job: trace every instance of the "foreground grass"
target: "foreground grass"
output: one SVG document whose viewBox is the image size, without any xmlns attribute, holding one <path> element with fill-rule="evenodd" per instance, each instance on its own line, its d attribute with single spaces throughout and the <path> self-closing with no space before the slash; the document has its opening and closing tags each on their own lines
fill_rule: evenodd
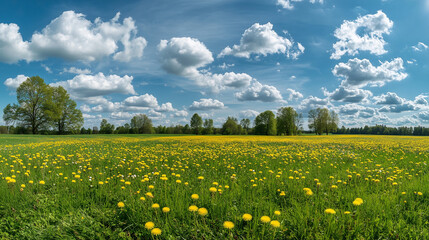
<svg viewBox="0 0 429 240">
<path fill-rule="evenodd" d="M 429 159 L 429 138 L 378 136 L 229 137 L 217 136 L 104 136 L 7 136 L 0 136 L 0 172 L 2 179 L 0 183 L 0 238 L 23 239 L 220 239 L 429 239 L 429 179 L 427 163 Z M 150 229 L 149 222 L 161 230 L 160 236 Z M 253 219 L 245 222 L 242 217 L 247 212 Z M 363 204 L 352 204 L 356 198 L 362 198 Z M 262 215 L 271 218 L 266 224 L 261 221 Z M 191 194 L 197 194 L 199 199 L 192 199 Z M 330 208 L 335 214 L 325 213 Z M 193 204 L 197 211 L 191 212 Z M 223 224 L 229 220 L 233 225 Z"/>
</svg>

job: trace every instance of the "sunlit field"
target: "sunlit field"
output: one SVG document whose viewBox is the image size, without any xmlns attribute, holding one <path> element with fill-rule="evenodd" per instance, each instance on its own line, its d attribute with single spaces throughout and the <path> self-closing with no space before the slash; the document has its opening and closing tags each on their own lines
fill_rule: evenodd
<svg viewBox="0 0 429 240">
<path fill-rule="evenodd" d="M 33 136 L 2 135 L 0 139 L 0 238 L 11 239 L 237 239 L 429 239 L 429 178 L 427 165 L 429 158 L 429 138 L 418 137 L 366 136 L 312 136 L 288 137 L 242 136 L 238 137 L 210 136 L 134 136 Z"/>
</svg>

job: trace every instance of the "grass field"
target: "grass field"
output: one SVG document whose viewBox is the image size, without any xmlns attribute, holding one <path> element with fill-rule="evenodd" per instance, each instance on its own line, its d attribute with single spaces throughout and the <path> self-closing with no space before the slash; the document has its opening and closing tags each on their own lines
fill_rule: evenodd
<svg viewBox="0 0 429 240">
<path fill-rule="evenodd" d="M 429 158 L 429 138 L 381 136 L 305 136 L 298 137 L 214 136 L 134 136 L 32 136 L 0 135 L 0 238 L 5 239 L 234 239 L 429 239 L 429 170 L 427 165 Z"/>
</svg>

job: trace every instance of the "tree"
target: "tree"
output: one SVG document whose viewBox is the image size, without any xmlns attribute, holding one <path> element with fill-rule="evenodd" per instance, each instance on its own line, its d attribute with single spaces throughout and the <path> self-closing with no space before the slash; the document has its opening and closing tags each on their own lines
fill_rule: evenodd
<svg viewBox="0 0 429 240">
<path fill-rule="evenodd" d="M 294 135 L 298 134 L 299 127 L 300 121 L 300 115 L 291 107 L 283 107 L 278 110 L 277 117 L 277 134 L 280 135 Z"/>
<path fill-rule="evenodd" d="M 250 119 L 245 118 L 247 119 L 242 119 L 240 122 L 240 124 L 243 130 L 244 130 L 244 134 L 246 134 L 246 136 L 249 132 L 251 122 Z"/>
<path fill-rule="evenodd" d="M 238 121 L 236 118 L 232 117 L 228 117 L 225 123 L 223 124 L 221 132 L 224 135 L 239 135 L 241 132 L 241 125 L 239 129 L 239 126 Z"/>
<path fill-rule="evenodd" d="M 99 133 L 102 134 L 112 134 L 115 128 L 113 124 L 108 123 L 106 119 L 102 119 L 101 123 L 100 124 L 100 128 Z"/>
<path fill-rule="evenodd" d="M 210 135 L 214 133 L 213 120 L 214 119 L 205 119 L 204 122 L 204 127 L 203 134 L 208 135 Z"/>
<path fill-rule="evenodd" d="M 137 114 L 139 115 L 135 115 L 131 120 L 130 128 L 136 133 L 147 134 L 152 134 L 153 132 L 153 128 L 152 121 L 147 115 L 143 114 Z"/>
<path fill-rule="evenodd" d="M 309 111 L 308 118 L 309 124 L 309 128 L 317 134 L 320 135 L 324 133 L 328 134 L 328 133 L 336 131 L 338 127 L 338 120 L 339 122 L 338 116 L 334 111 L 328 112 L 330 111 L 326 108 L 320 109 L 322 108 L 316 108 L 318 109 L 313 109 Z"/>
<path fill-rule="evenodd" d="M 79 109 L 76 109 L 76 102 L 72 100 L 66 90 L 62 86 L 52 87 L 52 101 L 50 102 L 51 106 L 48 108 L 47 112 L 51 120 L 53 125 L 57 128 L 59 134 L 63 134 L 69 131 L 76 133 L 82 126 L 84 121 L 82 113 Z"/>
<path fill-rule="evenodd" d="M 274 114 L 272 111 L 268 110 L 266 111 L 261 113 L 256 117 L 254 121 L 255 127 L 255 134 L 260 135 L 276 135 L 277 131 L 276 123 L 276 119 Z"/>
<path fill-rule="evenodd" d="M 50 87 L 46 84 L 43 79 L 37 76 L 33 76 L 22 83 L 16 90 L 18 104 L 9 105 L 9 103 L 4 110 L 4 119 L 6 123 L 16 122 L 20 125 L 26 127 L 30 127 L 33 134 L 38 133 L 39 129 L 45 127 L 48 123 L 50 119 L 47 110 L 51 103 L 50 101 L 52 92 Z"/>
<path fill-rule="evenodd" d="M 202 129 L 203 121 L 201 117 L 196 113 L 192 116 L 192 117 L 190 121 L 190 126 L 192 130 L 193 133 L 198 135 L 199 134 L 201 133 Z"/>
</svg>

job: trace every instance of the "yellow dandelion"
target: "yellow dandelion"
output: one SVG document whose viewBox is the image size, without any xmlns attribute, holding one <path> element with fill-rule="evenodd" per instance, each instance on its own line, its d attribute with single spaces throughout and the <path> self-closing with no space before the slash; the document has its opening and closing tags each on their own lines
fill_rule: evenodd
<svg viewBox="0 0 429 240">
<path fill-rule="evenodd" d="M 161 234 L 162 233 L 161 229 L 157 228 L 153 228 L 155 229 L 152 229 L 151 234 L 155 236 L 157 236 Z"/>
<path fill-rule="evenodd" d="M 261 222 L 265 223 L 269 223 L 271 220 L 271 218 L 267 216 L 262 216 L 260 219 Z"/>
<path fill-rule="evenodd" d="M 38 182 L 40 183 L 38 184 L 44 185 L 45 183 L 46 182 L 42 180 Z"/>
<path fill-rule="evenodd" d="M 152 222 L 146 222 L 145 224 L 145 228 L 148 230 L 150 230 L 154 228 L 155 224 Z"/>
<path fill-rule="evenodd" d="M 191 205 L 188 209 L 189 211 L 194 212 L 198 211 L 198 207 L 194 205 Z"/>
<path fill-rule="evenodd" d="M 191 197 L 191 199 L 196 200 L 200 199 L 199 198 L 199 195 L 197 194 L 192 194 Z"/>
<path fill-rule="evenodd" d="M 328 214 L 336 214 L 335 210 L 330 208 L 329 208 L 325 210 L 325 213 Z"/>
<path fill-rule="evenodd" d="M 199 208 L 198 210 L 198 214 L 201 216 L 206 216 L 208 214 L 208 210 L 205 208 Z"/>
<path fill-rule="evenodd" d="M 118 202 L 117 206 L 120 208 L 126 207 L 124 206 L 126 205 L 122 202 Z"/>
<path fill-rule="evenodd" d="M 210 189 L 209 187 L 209 191 L 213 193 L 217 192 L 217 189 L 215 187 L 211 187 Z"/>
<path fill-rule="evenodd" d="M 279 221 L 275 220 L 274 220 L 270 222 L 270 225 L 275 228 L 279 228 L 281 224 L 280 223 Z"/>
<path fill-rule="evenodd" d="M 154 203 L 154 205 L 153 203 L 151 207 L 154 209 L 156 209 L 160 208 L 160 205 L 156 203 Z"/>
<path fill-rule="evenodd" d="M 242 219 L 245 221 L 251 221 L 252 219 L 252 215 L 250 214 L 245 213 L 247 214 L 243 214 Z"/>
<path fill-rule="evenodd" d="M 362 204 L 363 204 L 363 200 L 361 198 L 357 198 L 353 201 L 353 205 L 358 206 Z"/>
<path fill-rule="evenodd" d="M 166 213 L 170 212 L 170 208 L 168 207 L 164 207 L 163 209 L 162 207 L 162 211 L 165 213 Z"/>
<path fill-rule="evenodd" d="M 235 226 L 233 222 L 229 221 L 225 221 L 223 224 L 223 227 L 227 229 L 231 229 L 235 227 L 233 226 Z"/>
<path fill-rule="evenodd" d="M 277 216 L 281 215 L 281 212 L 279 211 L 274 211 L 274 214 Z"/>
</svg>

